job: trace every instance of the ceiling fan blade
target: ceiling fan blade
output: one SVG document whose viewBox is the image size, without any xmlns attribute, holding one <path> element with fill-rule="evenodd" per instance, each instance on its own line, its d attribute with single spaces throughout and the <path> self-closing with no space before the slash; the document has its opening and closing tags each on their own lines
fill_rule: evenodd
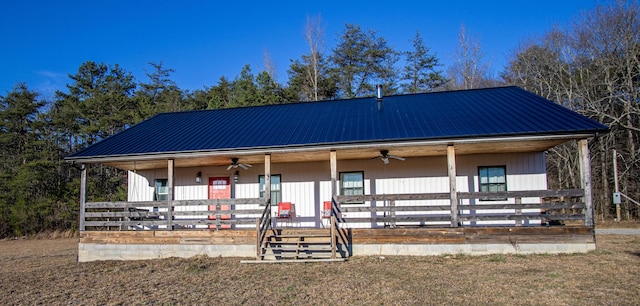
<svg viewBox="0 0 640 306">
<path fill-rule="evenodd" d="M 247 170 L 249 167 L 249 165 L 240 163 L 239 162 L 238 166 L 245 170 Z"/>
<path fill-rule="evenodd" d="M 389 159 L 386 157 L 381 157 L 381 159 L 385 165 L 388 164 L 389 164 Z"/>
<path fill-rule="evenodd" d="M 231 170 L 234 166 L 232 163 L 231 166 L 230 164 L 227 168 L 227 171 Z"/>
<path fill-rule="evenodd" d="M 388 155 L 388 157 L 392 158 L 402 161 L 406 160 L 405 159 L 405 158 L 398 156 L 392 155 Z"/>
</svg>

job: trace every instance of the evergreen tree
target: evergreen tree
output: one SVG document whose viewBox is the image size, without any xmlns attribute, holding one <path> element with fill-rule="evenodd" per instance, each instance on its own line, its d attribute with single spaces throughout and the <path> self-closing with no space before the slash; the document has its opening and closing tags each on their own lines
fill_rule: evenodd
<svg viewBox="0 0 640 306">
<path fill-rule="evenodd" d="M 132 96 L 136 85 L 131 74 L 125 71 L 117 65 L 110 67 L 102 63 L 98 64 L 90 61 L 82 64 L 79 68 L 77 74 L 68 76 L 72 79 L 72 84 L 67 86 L 70 93 L 56 92 L 57 98 L 54 115 L 59 115 L 63 118 L 51 118 L 56 123 L 61 123 L 60 130 L 68 129 L 80 135 L 68 135 L 68 137 L 79 137 L 83 145 L 91 144 L 97 141 L 122 130 L 135 122 L 136 115 L 138 111 L 136 101 Z M 66 122 L 76 123 L 78 130 L 68 127 Z"/>
<path fill-rule="evenodd" d="M 301 60 L 292 61 L 288 71 L 289 76 L 288 89 L 292 94 L 290 94 L 288 100 L 293 101 L 305 101 L 326 100 L 335 98 L 337 90 L 335 79 L 331 76 L 328 64 L 325 59 L 320 53 L 316 55 L 315 63 L 310 55 L 303 55 Z"/>
<path fill-rule="evenodd" d="M 217 109 L 226 108 L 230 107 L 233 103 L 233 84 L 228 81 L 223 75 L 219 80 L 217 85 L 211 88 L 208 92 L 209 98 L 206 99 L 208 103 L 208 109 Z"/>
<path fill-rule="evenodd" d="M 235 77 L 233 84 L 233 101 L 232 106 L 237 107 L 257 105 L 259 104 L 259 97 L 258 90 L 253 73 L 252 73 L 250 65 L 247 64 L 243 67 L 239 77 Z"/>
<path fill-rule="evenodd" d="M 150 72 L 146 72 L 146 75 L 149 80 L 148 83 L 140 83 L 138 91 L 136 93 L 136 97 L 139 108 L 137 115 L 136 121 L 144 119 L 161 112 L 168 112 L 181 110 L 185 107 L 183 99 L 183 94 L 174 81 L 170 77 L 174 70 L 169 68 L 165 68 L 162 62 L 158 63 L 149 63 L 154 69 Z"/>
<path fill-rule="evenodd" d="M 429 53 L 429 48 L 425 46 L 418 30 L 416 30 L 415 37 L 411 41 L 413 45 L 413 50 L 404 52 L 406 59 L 406 63 L 402 76 L 402 80 L 406 82 L 402 85 L 405 93 L 417 93 L 434 91 L 445 85 L 447 81 L 440 71 L 435 70 L 441 65 L 435 55 Z"/>
<path fill-rule="evenodd" d="M 65 166 L 61 156 L 60 148 L 54 141 L 50 128 L 50 124 L 40 111 L 46 103 L 38 98 L 38 94 L 28 89 L 25 84 L 19 84 L 5 97 L 0 97 L 0 120 L 1 124 L 0 133 L 0 152 L 3 162 L 0 168 L 0 236 L 32 234 L 61 225 L 71 227 L 70 223 L 60 219 L 61 215 L 69 221 L 74 214 L 57 214 L 55 208 L 60 207 L 59 203 L 64 201 L 60 196 L 66 188 L 66 180 L 63 176 Z"/>
<path fill-rule="evenodd" d="M 338 94 L 341 98 L 351 98 L 374 95 L 377 83 L 383 85 L 386 94 L 391 94 L 397 91 L 394 65 L 398 59 L 397 52 L 389 46 L 384 38 L 376 36 L 376 33 L 370 30 L 364 32 L 359 26 L 347 24 L 338 44 L 330 58 L 332 65 L 332 75 L 337 82 Z"/>
<path fill-rule="evenodd" d="M 261 105 L 265 105 L 278 104 L 283 102 L 281 95 L 281 89 L 279 85 L 276 81 L 271 78 L 270 74 L 266 71 L 262 71 L 257 75 L 256 80 L 256 84 L 258 91 L 258 96 L 259 98 L 258 103 Z"/>
</svg>

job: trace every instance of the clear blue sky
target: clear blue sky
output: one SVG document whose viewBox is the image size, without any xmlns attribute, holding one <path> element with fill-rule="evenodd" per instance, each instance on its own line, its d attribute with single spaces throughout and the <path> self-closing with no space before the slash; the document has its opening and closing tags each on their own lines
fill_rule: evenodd
<svg viewBox="0 0 640 306">
<path fill-rule="evenodd" d="M 265 49 L 276 65 L 279 82 L 286 82 L 290 60 L 309 52 L 302 35 L 307 16 L 321 15 L 325 30 L 325 52 L 330 52 L 347 22 L 375 31 L 397 50 L 410 50 L 409 40 L 419 29 L 425 42 L 445 65 L 450 64 L 456 46 L 460 25 L 464 23 L 468 31 L 477 37 L 495 74 L 502 70 L 510 54 L 518 44 L 557 25 L 563 25 L 595 5 L 596 0 L 478 1 L 295 1 L 167 1 L 103 0 L 61 1 L 3 0 L 0 9 L 0 95 L 4 95 L 19 81 L 42 93 L 44 97 L 52 97 L 55 89 L 64 90 L 69 78 L 85 60 L 119 65 L 133 74 L 138 81 L 146 81 L 145 70 L 150 70 L 149 62 L 164 62 L 166 67 L 176 69 L 172 77 L 182 89 L 194 90 L 214 85 L 222 75 L 231 79 L 238 75 L 244 64 L 250 64 L 255 74 L 264 69 L 263 56 Z"/>
</svg>

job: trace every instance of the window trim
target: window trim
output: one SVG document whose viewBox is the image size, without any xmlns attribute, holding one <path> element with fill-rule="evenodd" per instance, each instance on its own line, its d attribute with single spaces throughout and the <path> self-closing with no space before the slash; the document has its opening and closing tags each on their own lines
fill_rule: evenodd
<svg viewBox="0 0 640 306">
<path fill-rule="evenodd" d="M 162 179 L 155 179 L 154 182 L 154 193 L 153 200 L 156 201 L 167 201 L 168 199 L 169 192 L 168 189 L 168 179 L 164 178 L 160 178 Z M 167 189 L 167 193 L 159 193 L 158 186 L 159 181 L 162 184 L 161 182 L 164 182 L 164 184 Z M 160 195 L 166 195 L 166 199 L 159 199 L 160 197 Z"/>
<path fill-rule="evenodd" d="M 478 191 L 483 192 L 491 193 L 504 192 L 508 191 L 507 176 L 507 169 L 506 165 L 492 165 L 488 166 L 478 166 Z M 492 183 L 495 185 L 504 185 L 504 191 L 491 191 L 490 186 L 493 184 L 488 182 L 483 184 L 482 181 L 482 170 L 486 169 L 488 170 L 492 168 L 499 168 L 503 170 L 504 183 Z M 508 199 L 504 197 L 494 197 L 488 196 L 490 197 L 483 197 L 478 200 L 485 201 L 503 201 Z M 483 191 L 483 186 L 487 186 L 487 190 Z M 487 176 L 487 181 L 489 181 L 490 176 Z"/>
<path fill-rule="evenodd" d="M 344 172 L 340 172 L 339 175 L 340 183 L 339 190 L 339 194 L 341 195 L 345 195 L 345 191 L 344 182 L 345 182 L 344 177 L 345 174 L 353 174 L 358 173 L 361 175 L 362 179 L 361 178 L 362 185 L 361 190 L 362 188 L 362 193 L 358 195 L 364 195 L 365 193 L 365 178 L 364 171 L 346 171 Z M 362 202 L 348 202 L 351 203 L 364 203 Z"/>
<path fill-rule="evenodd" d="M 271 178 L 275 177 L 279 177 L 279 181 L 277 185 L 279 186 L 278 190 L 271 189 L 271 196 L 272 204 L 277 204 L 278 202 L 274 202 L 273 199 L 273 195 L 275 191 L 277 193 L 279 198 L 279 202 L 281 202 L 282 200 L 282 175 L 280 174 L 273 174 L 272 173 Z M 265 179 L 265 175 L 259 175 L 258 177 L 259 193 L 259 198 L 263 198 L 264 190 L 264 186 L 265 184 L 261 182 L 261 178 L 264 182 Z M 273 179 L 271 182 L 272 186 L 273 184 Z"/>
</svg>

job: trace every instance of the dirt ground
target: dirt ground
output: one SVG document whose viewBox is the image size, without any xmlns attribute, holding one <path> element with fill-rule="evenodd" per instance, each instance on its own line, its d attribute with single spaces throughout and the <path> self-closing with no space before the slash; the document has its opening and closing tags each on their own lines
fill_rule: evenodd
<svg viewBox="0 0 640 306">
<path fill-rule="evenodd" d="M 597 240 L 597 251 L 587 254 L 557 255 L 521 255 L 398 257 L 355 257 L 344 263 L 271 264 L 239 264 L 239 258 L 217 258 L 165 259 L 141 261 L 116 261 L 77 263 L 77 239 L 21 240 L 0 240 L 0 305 L 57 304 L 94 305 L 173 305 L 181 304 L 262 305 L 336 304 L 417 305 L 496 305 L 640 305 L 640 236 L 598 235 Z"/>
</svg>

